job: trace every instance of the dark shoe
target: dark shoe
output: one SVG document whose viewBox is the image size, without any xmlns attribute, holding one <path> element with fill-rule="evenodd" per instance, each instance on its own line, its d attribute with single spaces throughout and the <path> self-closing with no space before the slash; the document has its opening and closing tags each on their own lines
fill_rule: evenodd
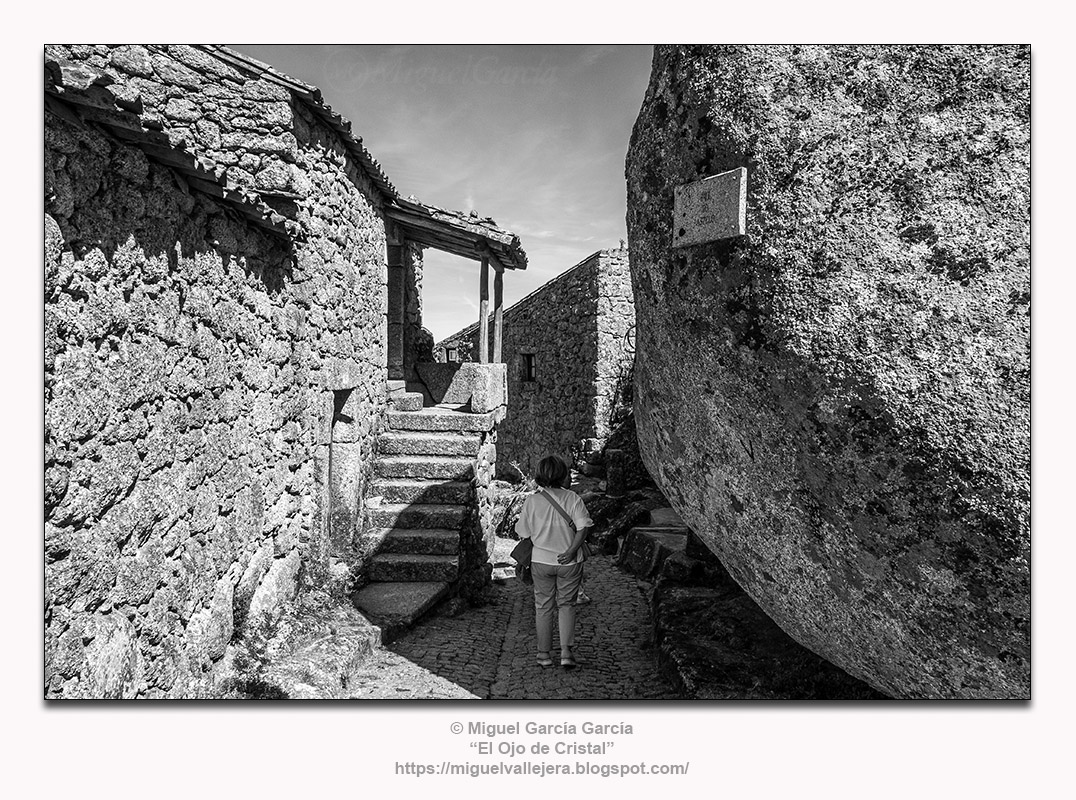
<svg viewBox="0 0 1076 800">
<path fill-rule="evenodd" d="M 562 668 L 570 670 L 575 668 L 578 666 L 573 656 L 571 655 L 566 656 L 562 655 L 560 660 L 560 664 Z"/>
</svg>

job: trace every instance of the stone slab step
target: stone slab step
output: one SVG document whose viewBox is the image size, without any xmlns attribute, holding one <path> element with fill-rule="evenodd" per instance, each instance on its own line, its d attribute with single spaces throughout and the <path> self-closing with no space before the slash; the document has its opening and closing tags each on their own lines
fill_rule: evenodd
<svg viewBox="0 0 1076 800">
<path fill-rule="evenodd" d="M 367 491 L 368 496 L 381 496 L 382 503 L 395 504 L 467 504 L 472 499 L 473 489 L 470 481 L 426 480 L 403 478 L 379 478 L 372 480 Z"/>
<path fill-rule="evenodd" d="M 428 479 L 437 478 L 452 479 L 467 479 L 473 472 L 474 460 L 468 457 L 436 456 L 383 456 L 378 458 L 374 465 L 374 475 L 381 477 L 417 478 Z"/>
<path fill-rule="evenodd" d="M 368 574 L 371 582 L 426 582 L 453 581 L 458 577 L 459 561 L 457 555 L 427 555 L 380 553 L 370 561 Z"/>
<path fill-rule="evenodd" d="M 381 641 L 387 643 L 411 626 L 424 614 L 434 607 L 450 591 L 450 582 L 389 582 L 371 583 L 356 592 L 352 599 L 356 608 L 372 622 L 381 628 Z"/>
<path fill-rule="evenodd" d="M 401 528 L 405 529 L 424 528 L 459 529 L 466 519 L 471 508 L 465 505 L 403 503 L 405 504 L 384 504 L 375 508 L 369 508 L 365 511 L 367 524 L 371 527 L 380 528 Z"/>
<path fill-rule="evenodd" d="M 423 395 L 420 393 L 406 391 L 395 394 L 391 399 L 392 408 L 398 412 L 417 412 L 423 408 Z"/>
<path fill-rule="evenodd" d="M 485 431 L 492 430 L 494 423 L 494 412 L 476 414 L 439 408 L 424 408 L 417 412 L 407 412 L 389 411 L 386 416 L 389 427 L 394 430 L 431 431 Z"/>
<path fill-rule="evenodd" d="M 458 530 L 422 528 L 418 529 L 397 529 L 374 531 L 374 537 L 381 541 L 380 553 L 424 555 L 453 555 L 459 553 L 460 535 Z"/>
<path fill-rule="evenodd" d="M 477 434 L 451 432 L 392 431 L 380 435 L 378 439 L 379 453 L 383 455 L 431 455 L 454 456 L 477 456 L 482 438 Z"/>
<path fill-rule="evenodd" d="M 319 605 L 312 609 L 301 607 L 292 620 L 295 636 L 289 639 L 289 646 L 286 652 L 275 657 L 268 671 L 268 680 L 280 686 L 291 699 L 348 699 L 348 688 L 364 670 L 368 661 L 382 647 L 383 630 L 354 607 L 333 605 L 327 609 Z"/>
<path fill-rule="evenodd" d="M 652 579 L 656 577 L 666 559 L 676 553 L 683 553 L 686 548 L 688 529 L 681 527 L 649 527 L 642 526 L 632 528 L 626 535 L 617 560 L 619 566 L 643 579 Z"/>
<path fill-rule="evenodd" d="M 671 507 L 651 509 L 649 519 L 650 527 L 686 527 L 684 522 L 678 513 Z"/>
</svg>

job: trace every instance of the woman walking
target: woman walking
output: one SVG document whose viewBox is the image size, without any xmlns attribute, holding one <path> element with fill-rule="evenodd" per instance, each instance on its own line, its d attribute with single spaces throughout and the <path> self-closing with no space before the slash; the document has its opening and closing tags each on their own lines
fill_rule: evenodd
<svg viewBox="0 0 1076 800">
<path fill-rule="evenodd" d="M 580 497 L 569 489 L 571 478 L 568 464 L 556 455 L 549 455 L 539 462 L 536 477 L 540 489 L 524 502 L 516 527 L 517 534 L 522 538 L 530 538 L 533 545 L 531 561 L 534 590 L 537 642 L 537 663 L 542 666 L 553 666 L 551 655 L 553 610 L 557 606 L 561 666 L 568 669 L 576 667 L 573 650 L 576 615 L 575 605 L 583 577 L 583 566 L 580 550 L 593 523 Z"/>
</svg>

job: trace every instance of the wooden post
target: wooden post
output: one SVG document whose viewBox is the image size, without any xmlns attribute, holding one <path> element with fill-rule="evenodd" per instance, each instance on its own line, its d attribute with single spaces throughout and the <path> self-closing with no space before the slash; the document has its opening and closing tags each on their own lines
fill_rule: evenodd
<svg viewBox="0 0 1076 800">
<path fill-rule="evenodd" d="M 503 319 L 503 269 L 497 269 L 494 276 L 494 326 L 492 363 L 502 363 Z"/>
<path fill-rule="evenodd" d="M 489 332 L 488 328 L 489 316 L 489 295 L 488 278 L 489 266 L 488 257 L 483 256 L 481 260 L 480 278 L 479 331 L 479 356 L 478 363 L 488 363 L 489 357 Z"/>
</svg>

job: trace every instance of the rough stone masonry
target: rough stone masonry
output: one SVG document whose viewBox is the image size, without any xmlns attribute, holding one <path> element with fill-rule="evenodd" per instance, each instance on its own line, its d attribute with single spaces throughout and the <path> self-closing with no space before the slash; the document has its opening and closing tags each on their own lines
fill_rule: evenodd
<svg viewBox="0 0 1076 800">
<path fill-rule="evenodd" d="M 324 577 L 332 565 L 325 499 L 333 411 L 348 408 L 349 443 L 367 466 L 384 400 L 384 297 L 386 237 L 379 190 L 344 135 L 317 112 L 318 101 L 267 78 L 264 71 L 203 47 L 47 47 L 46 84 L 52 90 L 45 123 L 45 414 L 46 696 L 52 698 L 193 697 L 211 690 L 223 655 L 245 620 L 275 615 L 302 582 Z M 290 234 L 283 236 L 250 220 L 247 193 L 287 217 Z M 186 178 L 168 165 L 187 158 L 212 164 L 209 179 Z M 75 106 L 95 112 L 101 124 L 86 121 Z"/>
<path fill-rule="evenodd" d="M 889 695 L 911 698 L 1026 698 L 1030 696 L 1030 55 L 1028 47 L 669 47 L 656 48 L 650 85 L 634 129 L 627 159 L 629 247 L 637 318 L 636 415 L 641 448 L 648 468 L 679 513 L 765 611 L 798 641 Z M 743 166 L 748 173 L 746 235 L 677 249 L 671 224 L 676 187 Z"/>
</svg>

